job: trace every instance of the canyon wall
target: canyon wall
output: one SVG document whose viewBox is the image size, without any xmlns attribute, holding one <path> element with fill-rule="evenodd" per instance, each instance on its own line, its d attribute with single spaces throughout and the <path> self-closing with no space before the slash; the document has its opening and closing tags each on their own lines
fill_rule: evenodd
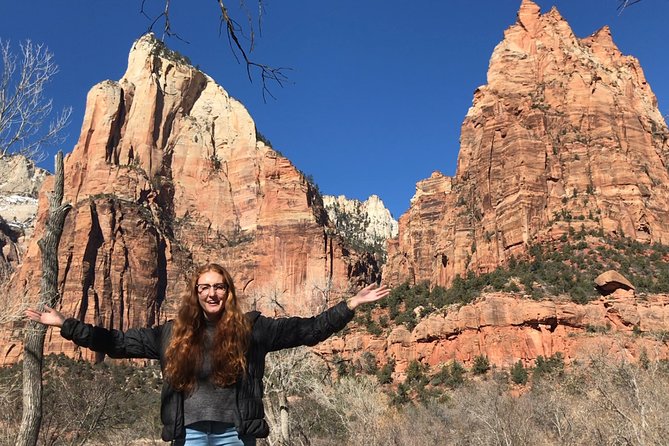
<svg viewBox="0 0 669 446">
<path fill-rule="evenodd" d="M 61 312 L 109 328 L 148 327 L 172 318 L 187 287 L 185 280 L 196 265 L 218 261 L 229 269 L 246 305 L 271 315 L 312 314 L 337 301 L 351 289 L 378 277 L 378 268 L 372 256 L 346 248 L 331 227 L 318 191 L 290 161 L 260 141 L 253 121 L 246 109 L 210 78 L 148 34 L 137 41 L 130 52 L 127 71 L 120 81 L 104 81 L 89 91 L 80 139 L 65 161 L 65 200 L 74 206 L 67 217 L 59 249 Z M 37 301 L 41 266 L 37 241 L 43 233 L 47 209 L 47 196 L 53 184 L 50 178 L 41 190 L 35 234 L 21 264 L 10 285 L 14 299 L 27 295 L 31 302 Z M 0 361 L 13 362 L 20 354 L 20 341 L 13 339 L 16 327 L 4 331 Z M 72 351 L 73 346 L 50 332 L 46 352 Z"/>
</svg>

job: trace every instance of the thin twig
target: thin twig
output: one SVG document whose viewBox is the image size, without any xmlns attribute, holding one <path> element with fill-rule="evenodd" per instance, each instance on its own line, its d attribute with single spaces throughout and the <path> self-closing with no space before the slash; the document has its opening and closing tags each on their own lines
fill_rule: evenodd
<svg viewBox="0 0 669 446">
<path fill-rule="evenodd" d="M 642 0 L 619 0 L 618 6 L 617 8 L 621 14 L 626 7 L 628 7 L 640 2 Z"/>
<path fill-rule="evenodd" d="M 216 0 L 220 11 L 219 36 L 223 34 L 223 27 L 227 36 L 231 51 L 237 62 L 241 63 L 238 53 L 246 66 L 246 71 L 249 81 L 253 83 L 253 70 L 258 70 L 262 85 L 263 102 L 267 102 L 267 96 L 276 99 L 269 87 L 270 83 L 276 83 L 281 89 L 288 80 L 285 72 L 291 68 L 283 67 L 272 67 L 252 60 L 249 55 L 255 48 L 255 28 L 253 24 L 253 15 L 244 0 L 240 0 L 240 5 L 246 12 L 249 34 L 245 35 L 243 27 L 231 16 L 224 0 Z M 174 37 L 182 41 L 187 42 L 173 30 L 170 13 L 171 0 L 164 0 L 164 7 L 161 13 L 154 17 L 148 14 L 145 7 L 147 0 L 141 0 L 140 13 L 151 21 L 147 32 L 153 32 L 154 28 L 161 20 L 163 21 L 162 40 L 166 37 Z M 258 10 L 257 27 L 259 35 L 262 35 L 262 19 L 264 15 L 265 8 L 263 0 L 256 0 L 258 4 Z M 242 40 L 249 40 L 248 49 L 242 44 Z"/>
</svg>

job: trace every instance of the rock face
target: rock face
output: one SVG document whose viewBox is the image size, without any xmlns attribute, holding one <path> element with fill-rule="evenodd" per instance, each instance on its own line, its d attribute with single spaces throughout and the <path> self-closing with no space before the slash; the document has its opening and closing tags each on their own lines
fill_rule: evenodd
<svg viewBox="0 0 669 446">
<path fill-rule="evenodd" d="M 448 285 L 456 275 L 468 271 L 487 272 L 526 250 L 528 243 L 554 240 L 567 232 L 569 227 L 602 230 L 607 234 L 623 235 L 639 241 L 669 243 L 669 176 L 666 166 L 669 161 L 669 131 L 638 61 L 634 57 L 622 55 L 613 42 L 607 26 L 586 38 L 578 39 L 556 9 L 542 15 L 538 6 L 529 0 L 522 1 L 516 24 L 506 30 L 504 40 L 495 48 L 490 61 L 487 85 L 478 88 L 462 126 L 457 170 L 453 179 L 437 173 L 417 184 L 409 211 L 399 219 L 399 236 L 388 243 L 389 259 L 384 269 L 384 280 L 394 283 L 428 281 L 433 284 Z"/>
<path fill-rule="evenodd" d="M 46 177 L 50 175 L 47 171 L 36 166 L 34 162 L 22 155 L 8 155 L 0 158 L 0 197 L 15 195 L 36 198 L 43 182 Z"/>
<path fill-rule="evenodd" d="M 22 155 L 9 155 L 0 158 L 0 216 L 11 226 L 30 235 L 34 225 L 37 213 L 37 201 L 38 193 L 45 179 L 50 175 L 47 171 L 36 166 L 34 162 Z"/>
<path fill-rule="evenodd" d="M 140 38 L 131 49 L 127 71 L 120 81 L 102 81 L 89 92 L 80 140 L 65 161 L 65 201 L 74 205 L 65 222 L 59 253 L 62 312 L 106 327 L 121 328 L 151 326 L 173 316 L 186 287 L 184 279 L 195 265 L 210 261 L 222 263 L 232 272 L 237 289 L 249 305 L 270 313 L 310 314 L 337 299 L 337 293 L 363 281 L 374 280 L 378 273 L 373 259 L 343 248 L 339 239 L 333 236 L 319 193 L 288 160 L 257 139 L 254 123 L 245 108 L 209 77 L 188 64 L 150 35 Z M 19 294 L 37 295 L 40 273 L 40 259 L 36 242 L 43 230 L 47 206 L 46 196 L 53 183 L 48 181 L 40 194 L 39 215 L 34 239 L 12 284 Z M 47 339 L 46 352 L 73 349 L 72 345 L 53 335 Z M 0 362 L 16 360 L 18 349 L 10 341 L 0 354 Z"/>
<path fill-rule="evenodd" d="M 393 358 L 396 362 L 396 376 L 401 380 L 409 362 L 416 360 L 436 368 L 455 359 L 470 368 L 477 356 L 484 355 L 497 367 L 508 368 L 520 359 L 529 367 L 539 355 L 549 357 L 560 351 L 568 364 L 575 360 L 588 361 L 592 355 L 608 354 L 613 361 L 617 359 L 634 360 L 644 351 L 651 360 L 669 358 L 669 347 L 664 340 L 669 322 L 669 295 L 652 296 L 645 300 L 636 299 L 632 291 L 619 290 L 608 296 L 584 305 L 571 302 L 534 301 L 503 293 L 495 293 L 484 295 L 472 304 L 448 309 L 445 314 L 433 314 L 420 321 L 411 332 L 401 325 L 394 328 L 390 334 L 377 337 L 358 332 L 334 339 L 319 348 L 324 352 L 333 351 L 354 362 L 363 352 L 370 351 L 378 358 Z"/>
<path fill-rule="evenodd" d="M 363 202 L 353 199 L 348 199 L 342 195 L 336 197 L 325 195 L 323 199 L 324 206 L 329 218 L 333 223 L 338 233 L 355 245 L 360 245 L 384 251 L 386 240 L 398 236 L 398 224 L 378 196 L 373 195 Z"/>
<path fill-rule="evenodd" d="M 19 264 L 26 248 L 27 241 L 32 233 L 37 213 L 37 196 L 42 183 L 49 174 L 43 169 L 36 167 L 34 162 L 21 155 L 10 155 L 0 157 L 0 286 L 8 279 L 9 275 Z"/>
</svg>

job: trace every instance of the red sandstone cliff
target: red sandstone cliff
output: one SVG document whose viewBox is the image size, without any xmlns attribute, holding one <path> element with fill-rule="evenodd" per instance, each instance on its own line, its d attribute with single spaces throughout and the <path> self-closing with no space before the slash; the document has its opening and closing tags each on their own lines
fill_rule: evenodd
<svg viewBox="0 0 669 446">
<path fill-rule="evenodd" d="M 504 263 L 510 256 L 522 253 L 530 242 L 547 242 L 565 233 L 570 225 L 628 236 L 640 241 L 669 243 L 669 131 L 637 59 L 620 54 L 606 26 L 585 39 L 578 39 L 556 9 L 542 15 L 538 6 L 529 0 L 523 0 L 516 23 L 506 30 L 504 40 L 495 48 L 490 61 L 487 85 L 478 88 L 462 126 L 457 170 L 453 179 L 436 172 L 431 177 L 418 183 L 409 211 L 400 218 L 399 236 L 388 243 L 389 260 L 384 269 L 384 279 L 392 283 L 428 281 L 433 284 L 448 285 L 455 276 L 469 270 L 487 272 Z"/>
<path fill-rule="evenodd" d="M 258 140 L 254 123 L 245 108 L 205 74 L 186 63 L 148 34 L 137 41 L 131 51 L 127 70 L 120 82 L 106 81 L 95 86 L 88 95 L 80 139 L 65 161 L 65 200 L 74 206 L 66 221 L 59 252 L 62 312 L 108 327 L 150 326 L 171 317 L 185 288 L 184 278 L 195 265 L 214 260 L 227 266 L 233 275 L 239 294 L 270 315 L 279 310 L 294 314 L 310 314 L 353 284 L 374 279 L 376 267 L 370 256 L 364 257 L 344 248 L 340 240 L 332 237 L 320 195 L 288 160 Z M 21 268 L 12 283 L 17 296 L 25 292 L 36 297 L 40 273 L 40 259 L 36 241 L 41 238 L 47 206 L 46 197 L 52 183 L 48 181 L 41 193 L 36 231 Z M 56 335 L 47 339 L 46 353 L 71 350 L 73 346 Z M 5 342 L 0 361 L 13 361 L 21 353 L 17 342 Z"/>
</svg>

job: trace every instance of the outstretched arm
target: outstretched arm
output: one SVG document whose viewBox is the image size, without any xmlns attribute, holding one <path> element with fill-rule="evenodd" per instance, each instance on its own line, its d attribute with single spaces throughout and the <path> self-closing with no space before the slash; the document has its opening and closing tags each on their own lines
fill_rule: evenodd
<svg viewBox="0 0 669 446">
<path fill-rule="evenodd" d="M 30 308 L 26 309 L 24 315 L 29 319 L 42 324 L 49 326 L 62 327 L 65 317 L 61 313 L 56 310 L 44 305 L 44 310 L 42 311 Z"/>
<path fill-rule="evenodd" d="M 385 286 L 368 285 L 346 302 L 341 302 L 318 315 L 310 318 L 293 317 L 272 319 L 261 316 L 255 321 L 254 334 L 258 343 L 265 346 L 267 352 L 304 345 L 312 346 L 324 340 L 342 328 L 353 319 L 354 309 L 363 304 L 374 302 L 388 295 L 391 289 Z"/>
<path fill-rule="evenodd" d="M 382 285 L 378 287 L 374 284 L 370 284 L 357 293 L 354 297 L 350 298 L 347 302 L 348 307 L 353 310 L 357 307 L 362 304 L 371 303 L 379 300 L 385 297 L 390 293 L 390 289 L 386 285 Z"/>
<path fill-rule="evenodd" d="M 130 329 L 124 332 L 119 330 L 110 330 L 84 323 L 74 318 L 65 318 L 63 314 L 45 305 L 43 311 L 30 308 L 25 310 L 25 316 L 29 319 L 42 324 L 61 328 L 61 336 L 82 347 L 88 348 L 97 352 L 102 352 L 113 358 L 136 358 L 159 359 L 162 327 L 146 328 L 138 328 Z"/>
</svg>

